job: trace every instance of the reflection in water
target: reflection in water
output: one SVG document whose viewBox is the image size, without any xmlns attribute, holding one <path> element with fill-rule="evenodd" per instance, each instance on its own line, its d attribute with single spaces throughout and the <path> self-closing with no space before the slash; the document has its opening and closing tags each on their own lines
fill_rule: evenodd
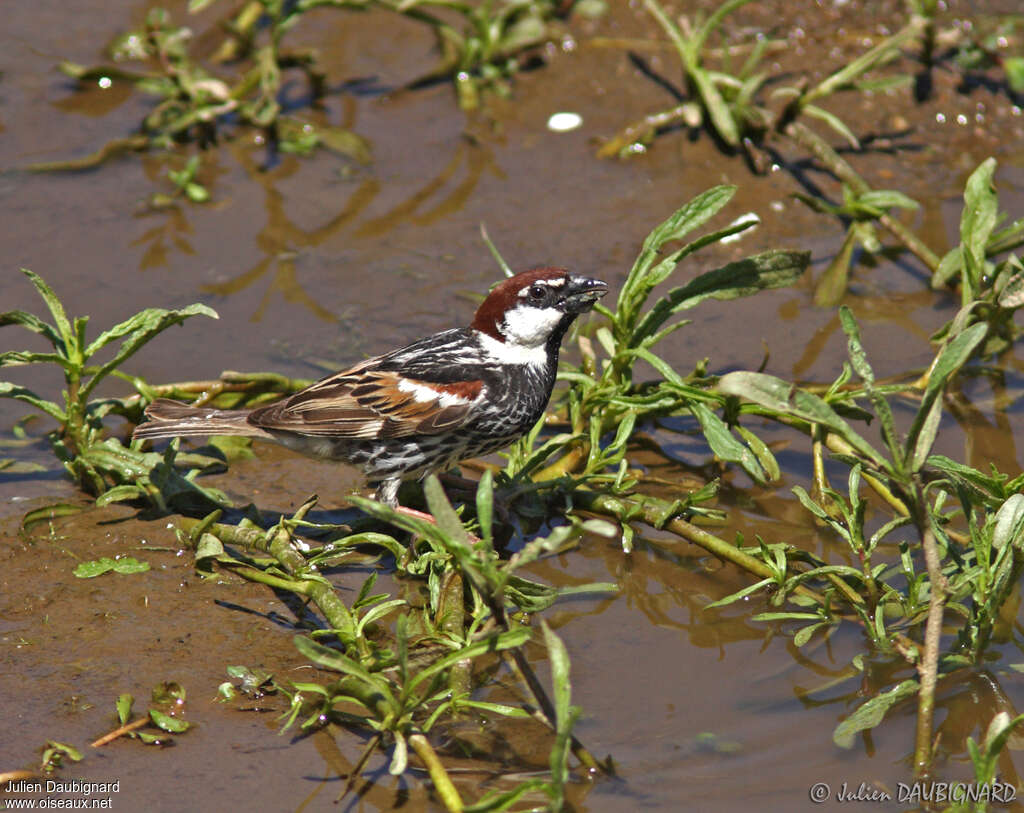
<svg viewBox="0 0 1024 813">
<path fill-rule="evenodd" d="M 183 235 L 192 234 L 193 230 L 181 206 L 175 205 L 160 210 L 159 214 L 165 218 L 163 223 L 147 230 L 139 237 L 131 242 L 131 246 L 148 245 L 139 262 L 139 270 L 148 270 L 167 265 L 169 249 L 168 242 L 182 254 L 192 256 L 196 253 L 192 245 Z"/>
<path fill-rule="evenodd" d="M 67 82 L 75 89 L 67 95 L 49 103 L 56 109 L 66 114 L 84 115 L 97 118 L 107 115 L 132 97 L 135 92 L 132 82 L 125 80 L 110 80 L 109 86 L 103 87 L 96 83 L 79 83 L 75 80 L 68 79 Z"/>
<path fill-rule="evenodd" d="M 276 292 L 290 303 L 302 305 L 321 320 L 334 321 L 336 316 L 305 291 L 298 277 L 295 261 L 303 249 L 314 247 L 335 236 L 358 219 L 376 198 L 381 189 L 377 178 L 367 178 L 358 184 L 340 210 L 326 222 L 313 228 L 303 228 L 289 216 L 278 184 L 293 175 L 300 166 L 296 159 L 287 159 L 271 170 L 264 170 L 255 161 L 252 150 L 232 144 L 231 151 L 244 167 L 249 177 L 263 188 L 268 219 L 255 240 L 266 256 L 252 268 L 225 282 L 200 286 L 204 292 L 225 296 L 244 290 L 269 274 L 271 278 L 261 303 L 252 317 L 253 321 L 261 321 Z M 503 178 L 490 149 L 463 140 L 458 143 L 451 159 L 438 175 L 383 215 L 366 220 L 354 232 L 354 236 L 375 238 L 404 223 L 424 226 L 460 210 L 477 186 L 485 169 Z M 424 209 L 432 197 L 445 190 L 464 164 L 466 175 L 437 202 Z"/>
<path fill-rule="evenodd" d="M 880 292 L 872 295 L 866 292 L 858 295 L 853 310 L 865 334 L 870 330 L 883 330 L 889 333 L 901 330 L 920 338 L 923 348 L 929 347 L 930 330 L 918 323 L 913 316 L 922 308 L 934 308 L 934 294 L 925 287 L 918 291 L 909 293 Z M 844 349 L 846 342 L 837 311 L 831 318 L 816 330 L 814 335 L 806 345 L 804 353 L 792 364 L 792 375 L 797 380 L 802 379 L 817 363 L 833 336 L 840 336 Z M 786 313 L 779 312 L 780 319 L 786 319 Z M 899 341 L 904 342 L 903 336 Z"/>
<path fill-rule="evenodd" d="M 987 381 L 992 389 L 992 403 L 984 405 L 994 407 L 983 412 L 980 403 L 970 401 L 964 391 L 964 379 L 959 380 L 946 403 L 950 413 L 964 431 L 966 461 L 968 465 L 984 472 L 988 472 L 990 464 L 1011 476 L 1020 471 L 1013 429 L 1007 410 L 1019 396 L 1017 392 L 1012 398 L 1007 388 L 1005 371 L 995 368 L 989 368 L 977 377 Z"/>
<path fill-rule="evenodd" d="M 435 178 L 430 180 L 408 198 L 383 215 L 367 221 L 356 232 L 357 237 L 377 237 L 389 231 L 397 225 L 406 222 L 421 226 L 426 226 L 444 217 L 460 211 L 478 184 L 486 169 L 498 178 L 504 180 L 506 176 L 495 161 L 493 151 L 478 141 L 465 138 L 457 142 L 455 151 L 448 163 Z M 466 163 L 466 176 L 437 202 L 423 212 L 417 213 L 434 195 L 444 190 L 446 185 L 455 177 L 462 163 Z"/>
<path fill-rule="evenodd" d="M 380 192 L 377 179 L 367 178 L 353 192 L 340 210 L 324 224 L 313 228 L 302 228 L 286 214 L 283 196 L 277 187 L 277 183 L 293 175 L 299 167 L 297 159 L 286 160 L 272 170 L 264 171 L 257 164 L 250 149 L 233 144 L 231 151 L 244 167 L 249 177 L 263 188 L 268 221 L 255 240 L 267 255 L 255 267 L 226 282 L 201 285 L 204 292 L 225 296 L 244 290 L 271 271 L 272 278 L 257 310 L 252 317 L 253 322 L 262 319 L 274 293 L 279 292 L 286 301 L 306 306 L 315 316 L 326 321 L 335 321 L 337 317 L 303 289 L 297 277 L 294 261 L 301 249 L 318 246 L 356 218 Z"/>
<path fill-rule="evenodd" d="M 938 727 L 937 738 L 939 756 L 946 759 L 964 754 L 967 737 L 972 737 L 977 743 L 983 740 L 990 721 L 1001 712 L 1006 712 L 1012 720 L 1018 713 L 996 676 L 988 670 L 973 671 L 964 669 L 956 672 L 940 681 L 936 699 L 937 719 L 941 719 L 941 711 L 947 712 Z M 1020 781 L 1014 766 L 1011 751 L 1024 749 L 1024 739 L 1018 730 L 1009 739 L 1008 746 L 999 756 L 999 772 L 1003 781 L 1019 787 Z M 970 760 L 963 756 L 961 760 L 970 766 Z"/>
</svg>

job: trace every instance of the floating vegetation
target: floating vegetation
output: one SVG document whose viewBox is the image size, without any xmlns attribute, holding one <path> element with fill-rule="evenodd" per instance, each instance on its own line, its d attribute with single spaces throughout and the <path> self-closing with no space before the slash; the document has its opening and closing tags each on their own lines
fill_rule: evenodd
<svg viewBox="0 0 1024 813">
<path fill-rule="evenodd" d="M 837 217 L 848 224 L 844 243 L 816 284 L 815 303 L 824 307 L 837 306 L 846 292 L 854 251 L 859 246 L 873 254 L 883 249 L 875 227 L 880 225 L 923 264 L 938 288 L 955 276 L 955 262 L 945 261 L 892 213 L 893 208 L 918 209 L 917 202 L 897 190 L 875 190 L 811 124 L 823 125 L 844 141 L 848 150 L 861 153 L 868 150 L 841 117 L 821 106 L 822 101 L 842 92 L 868 93 L 912 84 L 915 78 L 905 73 L 869 78 L 868 73 L 897 61 L 909 47 L 917 45 L 926 71 L 933 67 L 936 42 L 960 42 L 961 52 L 972 43 L 958 28 L 937 32 L 936 3 L 913 3 L 905 26 L 813 85 L 805 75 L 792 84 L 779 86 L 793 77 L 774 77 L 760 65 L 772 42 L 764 36 L 756 37 L 742 66 L 733 69 L 728 47 L 719 53 L 718 67 L 709 67 L 711 37 L 722 36 L 726 19 L 752 0 L 726 0 L 706 18 L 672 18 L 658 0 L 643 0 L 643 5 L 669 39 L 679 59 L 684 85 L 673 108 L 649 114 L 605 142 L 597 152 L 600 157 L 628 157 L 642 153 L 659 133 L 673 127 L 708 130 L 727 151 L 742 151 L 752 169 L 763 173 L 779 159 L 772 146 L 780 141 L 797 148 L 800 155 L 817 162 L 841 183 L 842 204 L 832 203 L 819 194 L 796 193 L 796 197 L 817 211 Z M 992 256 L 1024 244 L 1024 222 L 1018 221 L 1001 232 L 987 249 Z M 1003 60 L 1011 85 L 1020 59 Z M 796 168 L 800 162 L 792 158 L 787 164 Z"/>
<path fill-rule="evenodd" d="M 485 0 L 454 2 L 448 0 L 248 0 L 223 24 L 227 35 L 210 57 L 207 68 L 193 52 L 193 31 L 176 23 L 165 8 L 150 9 L 143 27 L 123 33 L 108 50 L 111 63 L 88 66 L 69 61 L 60 62 L 59 71 L 81 84 L 110 88 L 114 82 L 127 83 L 158 101 L 135 135 L 117 138 L 84 158 L 32 164 L 28 169 L 40 171 L 88 169 L 124 152 L 152 149 L 169 150 L 182 143 L 196 143 L 201 149 L 215 145 L 224 134 L 251 127 L 263 133 L 272 162 L 277 152 L 306 155 L 323 148 L 365 164 L 371 160 L 371 145 L 359 134 L 286 110 L 282 96 L 287 71 L 298 71 L 306 80 L 309 108 L 317 109 L 330 88 L 314 50 L 288 48 L 283 40 L 307 12 L 323 8 L 352 12 L 382 9 L 422 22 L 435 32 L 441 56 L 440 66 L 429 75 L 409 82 L 408 87 L 419 87 L 444 78 L 454 83 L 461 109 L 476 110 L 486 92 L 508 95 L 511 76 L 539 59 L 538 48 L 558 37 L 556 24 L 575 4 L 550 0 Z M 204 202 L 209 193 L 194 181 L 195 164 L 170 177 L 190 201 Z M 188 12 L 200 13 L 218 0 L 191 0 Z M 583 13 L 601 14 L 601 3 L 586 0 Z M 223 78 L 230 68 L 235 76 Z M 141 69 L 126 67 L 139 62 Z"/>
</svg>

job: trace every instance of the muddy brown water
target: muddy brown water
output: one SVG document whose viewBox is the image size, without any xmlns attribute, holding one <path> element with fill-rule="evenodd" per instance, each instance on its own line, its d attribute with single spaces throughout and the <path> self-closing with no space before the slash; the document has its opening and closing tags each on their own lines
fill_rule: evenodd
<svg viewBox="0 0 1024 813">
<path fill-rule="evenodd" d="M 645 155 L 626 164 L 595 159 L 595 145 L 627 122 L 673 102 L 608 39 L 654 37 L 642 10 L 618 1 L 601 21 L 574 23 L 563 47 L 551 47 L 548 67 L 517 77 L 513 98 L 493 103 L 490 118 L 463 116 L 446 85 L 391 97 L 342 91 L 327 98 L 325 119 L 354 129 L 373 143 L 374 163 L 358 168 L 326 153 L 261 171 L 262 150 L 242 137 L 203 159 L 213 202 L 151 213 L 144 202 L 155 189 L 169 190 L 159 156 L 122 158 L 92 172 L 38 176 L 10 170 L 30 162 L 83 155 L 137 126 L 148 102 L 120 86 L 77 92 L 52 68 L 60 58 L 92 64 L 115 33 L 144 19 L 146 3 L 39 0 L 5 7 L 0 43 L 1 308 L 41 309 L 18 266 L 43 274 L 74 314 L 89 314 L 94 327 L 113 324 L 142 307 L 210 303 L 221 320 L 195 319 L 157 339 L 127 366 L 152 381 L 211 378 L 225 368 L 317 376 L 316 361 L 340 365 L 468 319 L 477 293 L 500 275 L 477 233 L 482 222 L 513 267 L 553 262 L 620 284 L 646 233 L 677 206 L 713 184 L 736 183 L 740 189 L 721 222 L 753 210 L 763 224 L 740 241 L 699 255 L 679 272 L 686 275 L 771 246 L 812 250 L 810 278 L 796 288 L 701 308 L 661 351 L 684 372 L 705 356 L 715 371 L 758 367 L 790 379 L 831 381 L 846 355 L 836 312 L 813 307 L 811 282 L 839 248 L 841 229 L 788 197 L 797 184 L 784 170 L 757 177 L 702 136 L 667 133 Z M 329 810 L 365 741 L 347 730 L 330 728 L 309 736 L 279 732 L 280 699 L 245 708 L 215 700 L 228 664 L 261 667 L 288 681 L 313 679 L 291 642 L 302 609 L 262 587 L 229 578 L 202 581 L 175 540 L 171 519 L 143 520 L 129 507 L 94 508 L 17 533 L 24 513 L 55 501 L 83 504 L 41 442 L 1 449 L 20 469 L 0 473 L 0 771 L 34 768 L 46 740 L 72 743 L 87 754 L 58 778 L 119 783 L 113 810 Z M 653 533 L 626 556 L 615 541 L 588 538 L 577 551 L 536 564 L 534 574 L 555 584 L 615 581 L 619 595 L 562 602 L 546 615 L 568 644 L 575 702 L 585 711 L 576 732 L 595 754 L 613 756 L 620 778 L 577 782 L 569 796 L 579 811 L 803 809 L 815 782 L 830 784 L 832 809 L 843 786 L 896 790 L 909 780 L 914 717 L 905 706 L 847 751 L 832 745 L 834 725 L 893 675 L 849 677 L 847 665 L 866 643 L 852 624 L 797 650 L 784 626 L 750 621 L 760 599 L 711 612 L 704 605 L 749 583 L 749 578 L 688 544 L 667 546 Z M 916 107 L 903 94 L 845 97 L 834 104 L 858 134 L 879 134 L 906 148 L 852 157 L 873 185 L 903 190 L 924 204 L 911 224 L 938 248 L 956 241 L 963 179 L 985 156 L 996 155 L 1002 208 L 1019 217 L 1024 199 L 1024 118 L 1005 96 L 981 86 L 962 94 L 951 72 L 938 71 L 934 98 Z M 901 373 L 931 359 L 927 336 L 954 312 L 951 297 L 930 293 L 916 264 L 906 257 L 857 267 L 850 296 L 878 375 Z M 379 14 L 316 13 L 290 36 L 321 51 L 332 84 L 357 77 L 388 88 L 431 69 L 433 40 L 420 26 Z M 753 4 L 736 17 L 734 31 L 762 30 L 790 44 L 773 58 L 782 70 L 829 70 L 898 24 L 897 4 Z M 757 490 L 739 473 L 724 474 L 724 534 L 792 542 L 838 560 L 843 554 L 815 528 L 788 489 L 807 482 L 809 459 L 803 439 L 765 426 L 785 471 L 777 487 Z M 1019 472 L 1021 354 L 1015 347 L 1000 363 L 1004 379 L 974 378 L 962 384 L 962 411 L 944 424 L 937 451 L 977 466 Z M 1021 660 L 1018 632 L 994 650 L 989 670 L 942 682 L 938 699 L 942 778 L 970 777 L 965 736 L 979 738 L 994 712 L 1024 710 L 1024 687 L 1009 665 Z M 215 485 L 271 511 L 292 511 L 314 490 L 329 508 L 360 482 L 353 472 L 259 446 L 256 457 L 215 478 Z M 190 731 L 164 750 L 122 740 L 97 750 L 86 744 L 115 726 L 114 700 L 127 691 L 144 703 L 152 686 L 173 679 L 187 688 Z M 490 773 L 544 770 L 548 744 L 511 726 L 486 757 L 462 762 L 455 778 L 468 797 L 493 782 Z M 360 792 L 339 806 L 348 810 L 436 809 L 421 780 L 389 778 L 384 754 L 371 758 Z M 673 462 L 650 458 L 659 476 L 683 479 L 714 472 L 707 449 L 693 438 L 650 430 Z M 76 579 L 75 563 L 127 552 L 152 564 L 147 574 Z M 560 109 L 581 113 L 584 126 L 564 135 L 547 131 L 546 118 Z M 4 375 L 55 397 L 60 385 L 51 375 L 19 370 Z M 0 438 L 9 443 L 21 406 L 1 401 Z M 217 4 L 194 24 L 200 48 L 209 43 Z M 1021 756 L 1010 750 L 1001 764 L 1003 778 L 1016 784 Z M 0 336 L 4 349 L 30 345 L 23 332 L 8 327 Z M 672 71 L 668 51 L 646 53 L 653 70 Z M 342 590 L 357 590 L 365 572 L 339 577 Z M 809 169 L 807 178 L 836 194 L 830 180 Z M 546 675 L 543 651 L 529 653 Z M 914 808 L 896 800 L 875 809 Z M 950 12 L 979 13 L 976 3 Z"/>
</svg>

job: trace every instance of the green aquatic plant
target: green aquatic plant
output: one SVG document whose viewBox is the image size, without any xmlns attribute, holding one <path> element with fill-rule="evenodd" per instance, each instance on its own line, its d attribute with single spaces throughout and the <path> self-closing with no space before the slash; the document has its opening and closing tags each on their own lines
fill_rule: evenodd
<svg viewBox="0 0 1024 813">
<path fill-rule="evenodd" d="M 380 4 L 406 16 L 429 25 L 435 33 L 441 54 L 441 64 L 429 75 L 414 82 L 413 86 L 424 84 L 436 78 L 450 79 L 454 83 L 460 108 L 469 112 L 480 107 L 482 95 L 488 91 L 506 95 L 510 92 L 509 81 L 541 46 L 555 38 L 554 21 L 574 4 L 547 0 L 410 0 L 381 0 Z"/>
<path fill-rule="evenodd" d="M 957 315 L 932 337 L 937 342 L 979 323 L 986 324 L 985 338 L 978 351 L 981 356 L 997 354 L 1010 347 L 1021 334 L 1021 328 L 1014 323 L 1015 312 L 1024 304 L 1024 265 L 1016 254 L 1008 253 L 1024 244 L 1024 217 L 999 228 L 1007 216 L 999 211 L 998 195 L 994 186 L 995 158 L 989 158 L 977 167 L 966 182 L 960 228 L 960 244 L 949 251 L 942 259 L 932 278 L 932 287 L 939 288 L 955 282 L 959 284 L 961 308 Z"/>
<path fill-rule="evenodd" d="M 78 485 L 94 496 L 103 495 L 111 486 L 147 474 L 155 462 L 139 457 L 132 468 L 132 456 L 116 441 L 104 438 L 103 419 L 122 405 L 117 399 L 93 398 L 98 386 L 111 376 L 119 375 L 121 365 L 161 332 L 198 314 L 217 319 L 217 313 L 201 303 L 178 309 L 146 308 L 89 341 L 86 334 L 89 316 L 70 319 L 53 290 L 36 273 L 22 269 L 45 303 L 52 319 L 50 323 L 29 312 L 18 310 L 0 313 L 0 326 L 17 325 L 41 337 L 52 347 L 48 352 L 8 350 L 0 353 L 0 368 L 28 365 L 55 365 L 62 371 L 65 388 L 59 401 L 45 398 L 26 387 L 7 381 L 0 381 L 0 397 L 20 400 L 54 419 L 59 426 L 48 435 L 53 450 Z M 114 354 L 101 364 L 93 359 L 113 344 Z"/>
<path fill-rule="evenodd" d="M 815 438 L 814 494 L 794 489 L 803 506 L 846 543 L 860 568 L 811 560 L 809 568 L 779 568 L 784 574 L 775 603 L 807 583 L 824 583 L 823 593 L 810 612 L 780 612 L 761 616 L 762 620 L 789 620 L 805 624 L 796 637 L 800 644 L 843 619 L 843 605 L 855 614 L 877 651 L 899 653 L 919 674 L 871 700 L 836 728 L 836 742 L 849 745 L 853 732 L 879 724 L 886 709 L 916 693 L 918 701 L 915 771 L 926 774 L 932 765 L 934 694 L 940 672 L 980 663 L 995 625 L 1024 564 L 1024 497 L 1015 492 L 1024 486 L 1024 474 L 1012 481 L 1002 475 L 986 475 L 931 453 L 939 429 L 945 393 L 985 340 L 987 326 L 980 322 L 944 339 L 924 381 L 913 391 L 920 403 L 905 435 L 897 430 L 890 398 L 909 392 L 906 386 L 878 386 L 851 311 L 844 306 L 839 313 L 847 336 L 850 361 L 824 398 L 764 373 L 733 372 L 720 379 L 719 388 L 757 406 L 764 416 L 802 426 Z M 847 497 L 829 487 L 819 460 L 825 446 L 840 460 L 851 466 Z M 865 526 L 867 504 L 859 491 L 863 479 L 889 506 L 893 516 L 870 535 Z M 900 539 L 898 560 L 877 561 L 879 546 L 903 527 L 913 527 L 917 539 Z M 940 635 L 948 611 L 963 618 L 959 637 L 948 652 L 940 652 Z M 874 419 L 880 428 L 881 446 L 866 439 L 843 415 Z M 715 603 L 720 606 L 752 593 L 749 588 Z M 768 562 L 768 547 L 753 553 Z M 976 493 L 984 482 L 987 494 L 981 500 Z M 966 530 L 954 530 L 959 515 Z M 860 386 L 851 385 L 853 372 L 860 378 Z"/>
<path fill-rule="evenodd" d="M 149 149 L 169 150 L 192 141 L 205 150 L 242 128 L 261 130 L 272 161 L 277 151 L 305 155 L 323 148 L 365 164 L 371 159 L 370 143 L 354 132 L 293 111 L 283 98 L 286 73 L 297 70 L 306 80 L 309 106 L 315 109 L 328 92 L 327 78 L 313 49 L 288 48 L 284 40 L 304 16 L 319 8 L 353 12 L 381 8 L 426 24 L 436 33 L 442 64 L 433 73 L 409 84 L 415 87 L 439 78 L 453 81 L 461 108 L 476 109 L 484 92 L 508 93 L 510 79 L 542 46 L 557 36 L 556 19 L 567 14 L 572 5 L 552 0 L 334 0 L 248 0 L 221 25 L 226 36 L 205 64 L 193 50 L 193 30 L 177 22 L 164 8 L 150 8 L 143 26 L 121 34 L 109 48 L 110 63 L 89 66 L 66 60 L 59 64 L 60 71 L 84 87 L 96 84 L 105 89 L 122 82 L 157 100 L 142 122 L 138 134 L 116 138 L 84 158 L 33 164 L 28 168 L 37 171 L 87 169 L 121 153 Z M 172 172 L 170 178 L 190 201 L 204 202 L 209 192 L 194 180 L 194 155 L 185 169 Z M 191 15 L 209 9 L 217 0 L 191 0 L 187 8 Z M 591 15 L 600 12 L 599 0 L 590 0 L 583 4 Z"/>
<path fill-rule="evenodd" d="M 150 8 L 143 27 L 123 33 L 108 50 L 112 63 L 90 66 L 64 61 L 58 66 L 63 73 L 83 85 L 96 83 L 105 88 L 116 82 L 125 83 L 159 101 L 145 117 L 136 136 L 116 139 L 87 158 L 31 165 L 34 170 L 81 169 L 96 165 L 120 152 L 153 148 L 167 150 L 182 142 L 196 142 L 202 149 L 216 144 L 223 134 L 243 126 L 263 130 L 270 150 L 307 154 L 321 147 L 365 163 L 370 159 L 369 143 L 353 132 L 285 113 L 280 99 L 284 72 L 299 69 L 307 79 L 313 104 L 325 93 L 324 78 L 311 51 L 285 49 L 282 40 L 304 13 L 315 7 L 364 8 L 369 0 L 305 0 L 294 4 L 278 0 L 258 0 L 243 7 L 229 26 L 231 48 L 223 45 L 216 56 L 221 61 L 236 60 L 242 69 L 236 80 L 226 79 L 198 62 L 191 49 L 192 29 L 176 24 L 169 12 L 161 8 Z M 171 177 L 189 199 L 200 202 L 206 199 L 191 176 Z M 190 3 L 190 12 L 198 12 L 210 4 L 211 0 Z M 125 67 L 131 63 L 142 63 L 139 69 Z"/>
<path fill-rule="evenodd" d="M 185 709 L 186 691 L 180 684 L 172 681 L 164 681 L 152 689 L 150 701 L 152 705 L 143 716 L 133 719 L 132 711 L 135 698 L 129 693 L 120 694 L 115 704 L 119 726 L 90 744 L 94 748 L 99 748 L 121 737 L 127 736 L 148 745 L 165 745 L 173 740 L 173 735 L 185 733 L 192 726 L 181 717 Z M 147 727 L 156 728 L 160 733 L 141 730 Z"/>
</svg>

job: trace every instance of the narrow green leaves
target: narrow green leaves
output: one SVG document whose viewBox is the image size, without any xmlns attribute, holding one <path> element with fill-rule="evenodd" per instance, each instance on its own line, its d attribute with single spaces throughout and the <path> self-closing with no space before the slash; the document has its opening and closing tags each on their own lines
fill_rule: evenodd
<svg viewBox="0 0 1024 813">
<path fill-rule="evenodd" d="M 552 780 L 549 792 L 554 810 L 560 810 L 564 800 L 564 786 L 568 779 L 568 759 L 573 727 L 580 714 L 580 708 L 570 705 L 571 698 L 570 665 L 568 653 L 563 642 L 551 629 L 543 619 L 541 625 L 552 671 L 553 701 L 555 712 L 555 742 L 550 753 L 550 765 Z"/>
<path fill-rule="evenodd" d="M 695 402 L 689 406 L 698 421 L 712 451 L 721 460 L 738 464 L 758 483 L 763 485 L 770 479 L 758 458 L 749 448 L 741 443 L 732 435 L 728 426 L 703 403 Z M 762 451 L 767 453 L 767 447 L 761 444 Z"/>
<path fill-rule="evenodd" d="M 21 311 L 0 314 L 0 326 L 17 325 L 46 338 L 53 347 L 53 352 L 7 351 L 0 353 L 0 367 L 29 364 L 51 364 L 60 369 L 65 385 L 63 404 L 45 400 L 28 389 L 0 380 L 0 398 L 11 398 L 25 402 L 57 421 L 61 428 L 50 435 L 51 444 L 68 471 L 83 488 L 98 496 L 114 485 L 121 489 L 107 500 L 149 498 L 163 509 L 169 503 L 159 495 L 161 487 L 156 481 L 160 474 L 155 469 L 146 484 L 138 481 L 145 476 L 140 453 L 126 449 L 115 439 L 102 440 L 101 418 L 111 409 L 110 403 L 89 401 L 92 392 L 109 374 L 118 373 L 120 365 L 160 332 L 197 314 L 217 318 L 215 311 L 200 303 L 178 310 L 146 309 L 104 332 L 91 343 L 86 340 L 87 316 L 70 319 L 56 294 L 36 273 L 22 269 L 46 304 L 54 323 L 48 324 L 37 316 Z M 111 359 L 99 367 L 89 366 L 90 357 L 117 340 L 122 343 Z M 191 491 L 202 491 L 189 484 Z M 158 466 L 159 456 L 152 460 Z"/>
<path fill-rule="evenodd" d="M 36 319 L 37 326 L 24 325 L 35 332 L 41 332 L 55 344 L 57 335 L 69 350 L 74 335 L 69 321 L 62 304 L 57 296 L 41 277 L 28 269 L 22 268 L 22 273 L 26 275 L 44 301 L 54 320 L 56 331 L 49 330 L 44 332 L 37 327 L 43 323 Z M 0 325 L 6 323 L 0 320 Z"/>
<path fill-rule="evenodd" d="M 180 310 L 168 310 L 157 308 L 147 308 L 102 334 L 86 348 L 82 358 L 87 359 L 104 346 L 119 339 L 125 338 L 114 357 L 97 370 L 83 390 L 82 397 L 86 399 L 103 379 L 154 337 L 171 326 L 179 324 L 191 316 L 202 315 L 217 319 L 218 315 L 214 310 L 203 304 L 194 304 Z"/>
<path fill-rule="evenodd" d="M 80 563 L 74 570 L 74 575 L 79 578 L 94 578 L 111 571 L 120 574 L 130 574 L 144 572 L 150 570 L 150 565 L 129 556 L 116 559 L 105 557 L 96 560 Z"/>
<path fill-rule="evenodd" d="M 836 727 L 833 733 L 833 741 L 840 747 L 848 749 L 853 746 L 854 738 L 859 732 L 873 728 L 879 724 L 891 708 L 902 701 L 916 694 L 919 684 L 917 680 L 908 679 L 889 690 L 875 696 L 861 705 Z"/>
<path fill-rule="evenodd" d="M 764 290 L 786 287 L 793 284 L 805 272 L 810 260 L 810 252 L 777 250 L 755 255 L 702 274 L 683 286 L 672 290 L 649 310 L 626 341 L 631 345 L 636 346 L 652 335 L 672 316 L 680 311 L 691 308 L 710 298 L 726 301 L 751 295 Z"/>
<path fill-rule="evenodd" d="M 848 338 L 848 351 L 851 364 L 854 370 L 862 379 L 880 425 L 883 439 L 889 451 L 890 458 L 894 463 L 901 464 L 905 454 L 896 429 L 892 411 L 885 397 L 874 388 L 874 373 L 867 359 L 866 353 L 861 343 L 859 328 L 850 309 L 844 306 L 839 309 L 841 325 Z"/>
<path fill-rule="evenodd" d="M 847 423 L 829 404 L 819 397 L 790 383 L 766 374 L 740 371 L 726 374 L 719 381 L 718 388 L 722 393 L 736 396 L 746 399 L 778 414 L 821 425 L 844 440 L 855 450 L 881 470 L 891 471 L 891 464 Z"/>
<path fill-rule="evenodd" d="M 970 286 L 964 286 L 964 297 L 974 298 L 985 271 L 986 246 L 996 223 L 998 202 L 993 183 L 993 177 L 996 164 L 995 159 L 990 157 L 979 166 L 971 175 L 966 184 L 964 196 L 965 205 L 962 211 L 960 228 L 961 234 L 961 248 L 964 267 Z M 964 305 L 970 300 L 965 298 Z"/>
<path fill-rule="evenodd" d="M 967 361 L 986 335 L 988 328 L 985 323 L 976 323 L 957 335 L 943 347 L 932 366 L 922 401 L 908 434 L 906 446 L 908 455 L 905 465 L 912 472 L 921 468 L 929 454 L 938 430 L 941 413 L 941 397 L 950 379 Z"/>
<path fill-rule="evenodd" d="M 707 221 L 725 206 L 735 193 L 736 188 L 732 186 L 719 186 L 705 191 L 678 209 L 668 218 L 652 230 L 644 241 L 642 249 L 620 293 L 616 310 L 615 339 L 621 343 L 632 333 L 632 328 L 639 316 L 640 309 L 652 290 L 670 275 L 685 250 L 685 246 L 664 259 L 660 256 L 662 247 L 668 243 L 680 240 L 687 234 Z"/>
</svg>

